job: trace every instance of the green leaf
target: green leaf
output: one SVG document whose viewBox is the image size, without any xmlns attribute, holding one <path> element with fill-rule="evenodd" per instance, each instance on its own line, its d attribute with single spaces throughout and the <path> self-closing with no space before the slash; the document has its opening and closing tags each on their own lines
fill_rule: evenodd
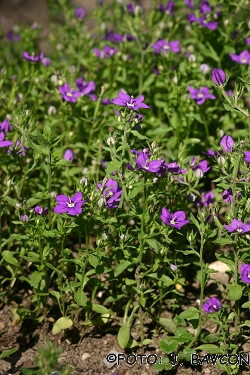
<svg viewBox="0 0 250 375">
<path fill-rule="evenodd" d="M 143 340 L 142 345 L 148 345 L 153 341 L 149 339 L 144 339 L 144 342 Z"/>
<path fill-rule="evenodd" d="M 163 357 L 163 358 L 158 360 L 156 364 L 155 364 L 153 368 L 158 371 L 162 371 L 164 370 L 169 371 L 167 370 L 172 370 L 173 367 L 168 358 Z"/>
<path fill-rule="evenodd" d="M 169 337 L 165 339 L 160 341 L 159 344 L 160 348 L 166 353 L 169 354 L 173 353 L 177 350 L 178 346 L 178 341 L 175 339 L 173 339 Z"/>
<path fill-rule="evenodd" d="M 244 305 L 243 303 L 241 307 L 244 308 L 250 308 L 250 301 L 245 302 Z"/>
<path fill-rule="evenodd" d="M 129 342 L 130 336 L 130 327 L 129 322 L 127 322 L 122 326 L 120 327 L 117 338 L 118 338 L 118 342 L 121 348 L 124 349 L 126 348 Z"/>
<path fill-rule="evenodd" d="M 1 253 L 3 258 L 8 264 L 11 264 L 15 266 L 19 266 L 19 263 L 17 259 L 13 256 L 12 252 L 8 250 L 5 250 Z"/>
<path fill-rule="evenodd" d="M 235 263 L 230 259 L 229 259 L 222 255 L 215 253 L 216 258 L 220 261 L 227 265 L 231 270 L 233 273 L 235 269 Z"/>
<path fill-rule="evenodd" d="M 85 307 L 87 303 L 87 297 L 83 290 L 80 287 L 74 294 L 74 299 L 76 303 L 80 306 Z"/>
<path fill-rule="evenodd" d="M 154 279 L 158 280 L 163 282 L 164 286 L 164 287 L 169 286 L 174 284 L 174 281 L 168 277 L 168 276 L 157 273 L 151 273 L 153 274 L 148 274 L 148 277 Z"/>
<path fill-rule="evenodd" d="M 17 347 L 10 349 L 6 350 L 0 354 L 0 359 L 2 359 L 9 356 L 18 350 L 18 347 Z"/>
<path fill-rule="evenodd" d="M 50 194 L 47 192 L 40 192 L 33 194 L 32 197 L 38 199 L 42 200 L 44 199 L 48 199 L 50 198 Z"/>
<path fill-rule="evenodd" d="M 173 332 L 176 330 L 176 326 L 173 320 L 169 318 L 161 318 L 160 317 L 159 322 L 164 328 L 167 332 L 175 333 Z"/>
<path fill-rule="evenodd" d="M 189 321 L 189 320 L 198 319 L 199 317 L 199 310 L 197 308 L 190 306 L 187 310 L 180 313 L 179 316 L 180 318 L 185 319 Z"/>
<path fill-rule="evenodd" d="M 29 284 L 33 287 L 37 289 L 39 287 L 39 283 L 41 282 L 43 275 L 43 273 L 42 272 L 34 271 L 30 276 L 29 280 Z"/>
<path fill-rule="evenodd" d="M 114 161 L 111 161 L 108 165 L 106 172 L 108 175 L 112 174 L 112 172 L 119 170 L 121 168 L 123 161 L 116 160 L 112 160 Z"/>
<path fill-rule="evenodd" d="M 246 320 L 242 326 L 246 326 L 250 327 L 250 320 Z"/>
<path fill-rule="evenodd" d="M 178 341 L 182 343 L 188 342 L 192 340 L 193 336 L 192 334 L 185 329 L 183 328 L 177 328 L 175 332 L 174 333 L 176 338 L 178 338 Z"/>
<path fill-rule="evenodd" d="M 56 297 L 57 300 L 61 299 L 60 298 L 60 293 L 57 291 L 50 291 L 49 293 L 55 297 Z"/>
<path fill-rule="evenodd" d="M 123 261 L 121 261 L 115 269 L 114 272 L 114 276 L 117 277 L 119 275 L 126 269 L 131 265 L 131 262 L 127 260 Z"/>
<path fill-rule="evenodd" d="M 217 345 L 211 344 L 203 344 L 198 347 L 195 349 L 200 349 L 200 350 L 208 352 L 212 354 L 216 354 L 220 353 L 220 349 Z"/>
<path fill-rule="evenodd" d="M 62 329 L 63 330 L 69 328 L 73 325 L 73 324 L 72 320 L 68 317 L 62 317 L 58 319 L 53 327 L 52 332 L 54 334 L 60 333 Z"/>
<path fill-rule="evenodd" d="M 233 284 L 229 286 L 229 290 L 228 297 L 230 300 L 235 301 L 239 300 L 242 296 L 242 287 L 239 285 Z"/>
<path fill-rule="evenodd" d="M 213 243 L 223 245 L 227 245 L 232 244 L 232 241 L 230 239 L 226 238 L 219 238 L 215 240 L 214 239 Z"/>
<path fill-rule="evenodd" d="M 73 164 L 72 163 L 72 162 L 69 161 L 64 159 L 62 159 L 57 162 L 56 163 L 57 166 L 67 166 L 67 167 Z"/>
<path fill-rule="evenodd" d="M 133 189 L 128 196 L 129 201 L 130 200 L 134 198 L 136 196 L 142 191 L 144 187 L 143 184 L 140 183 L 139 185 L 133 188 Z"/>
<path fill-rule="evenodd" d="M 116 313 L 112 311 L 109 309 L 108 309 L 104 306 L 97 304 L 93 304 L 92 306 L 92 310 L 96 312 L 101 314 L 105 314 L 116 315 Z"/>
<path fill-rule="evenodd" d="M 191 220 L 197 228 L 198 229 L 200 229 L 200 224 L 199 223 L 192 213 L 190 211 L 190 218 Z"/>
<path fill-rule="evenodd" d="M 154 239 L 146 239 L 146 241 L 151 248 L 152 248 L 158 252 L 159 250 L 157 241 Z"/>
<path fill-rule="evenodd" d="M 147 139 L 148 141 L 149 138 L 145 136 L 140 134 L 137 130 L 131 130 L 130 133 L 131 133 L 136 137 L 142 140 L 146 140 Z"/>
<path fill-rule="evenodd" d="M 91 254 L 90 254 L 88 258 L 89 262 L 90 263 L 92 267 L 96 268 L 98 264 L 98 259 L 95 255 Z"/>
</svg>

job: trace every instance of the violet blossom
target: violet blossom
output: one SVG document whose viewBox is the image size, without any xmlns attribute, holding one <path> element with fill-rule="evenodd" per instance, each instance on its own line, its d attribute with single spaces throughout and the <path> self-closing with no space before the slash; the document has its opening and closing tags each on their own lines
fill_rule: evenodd
<svg viewBox="0 0 250 375">
<path fill-rule="evenodd" d="M 203 177 L 204 173 L 206 173 L 210 168 L 209 166 L 208 168 L 208 164 L 207 160 L 204 160 L 200 162 L 200 163 L 196 161 L 195 157 L 192 157 L 191 162 L 190 160 L 190 165 L 195 172 L 197 177 L 198 178 L 199 178 Z"/>
<path fill-rule="evenodd" d="M 179 47 L 180 42 L 179 40 L 168 42 L 164 39 L 160 39 L 162 40 L 158 40 L 158 42 L 154 44 L 152 44 L 153 50 L 154 48 L 154 53 L 157 54 L 163 53 L 164 54 L 170 51 L 171 52 L 176 53 L 180 52 L 180 45 Z"/>
<path fill-rule="evenodd" d="M 225 135 L 221 140 L 220 144 L 224 150 L 228 153 L 232 151 L 234 144 L 234 142 L 231 136 L 227 135 Z"/>
<path fill-rule="evenodd" d="M 119 43 L 124 41 L 124 36 L 120 35 L 122 34 L 115 33 L 115 32 L 111 30 L 110 32 L 109 30 L 104 38 L 104 40 L 109 41 L 113 43 Z"/>
<path fill-rule="evenodd" d="M 221 86 L 225 83 L 226 79 L 226 75 L 224 71 L 222 69 L 218 68 L 214 68 L 212 71 L 212 79 L 215 84 L 219 86 Z"/>
<path fill-rule="evenodd" d="M 44 58 L 43 57 L 41 61 L 44 66 L 49 66 L 51 62 L 50 59 L 51 58 L 45 57 Z"/>
<path fill-rule="evenodd" d="M 244 157 L 245 155 L 244 161 L 247 161 L 245 162 L 250 163 L 250 152 L 248 151 L 244 151 Z"/>
<path fill-rule="evenodd" d="M 44 54 L 42 51 L 39 56 L 36 56 L 33 52 L 30 56 L 27 51 L 24 51 L 23 53 L 23 57 L 27 60 L 31 62 L 37 62 L 41 60 L 42 58 L 43 60 Z"/>
<path fill-rule="evenodd" d="M 31 208 L 30 211 L 34 212 L 36 215 L 40 215 L 44 216 L 48 214 L 48 208 L 43 209 L 41 206 L 36 206 L 35 208 Z"/>
<path fill-rule="evenodd" d="M 58 87 L 58 89 L 62 96 L 65 101 L 72 102 L 76 102 L 78 97 L 81 96 L 81 93 L 71 88 L 69 84 L 67 82 L 63 85 Z"/>
<path fill-rule="evenodd" d="M 180 168 L 177 162 L 173 162 L 169 164 L 168 163 L 167 169 L 168 167 L 168 172 L 174 174 L 183 174 L 187 172 L 189 170 L 185 169 L 180 169 Z"/>
<path fill-rule="evenodd" d="M 30 149 L 24 146 L 23 145 L 20 140 L 16 140 L 15 146 L 11 145 L 10 146 L 7 152 L 7 154 L 11 154 L 12 152 L 12 151 L 16 150 L 16 154 L 19 155 L 21 154 L 22 156 L 26 156 L 26 151 Z"/>
<path fill-rule="evenodd" d="M 105 46 L 102 52 L 100 49 L 99 49 L 95 47 L 94 50 L 93 50 L 96 56 L 97 57 L 101 59 L 106 58 L 110 58 L 116 54 L 117 53 L 117 49 L 115 48 L 113 48 L 109 46 Z"/>
<path fill-rule="evenodd" d="M 241 221 L 235 218 L 231 221 L 233 222 L 229 225 L 224 224 L 225 229 L 232 233 L 238 232 L 239 233 L 245 233 L 250 231 L 250 224 L 245 224 Z"/>
<path fill-rule="evenodd" d="M 21 40 L 21 38 L 20 34 L 17 34 L 13 31 L 11 30 L 7 32 L 6 36 L 9 41 L 13 42 L 17 42 Z"/>
<path fill-rule="evenodd" d="M 161 219 L 165 224 L 173 227 L 179 229 L 186 224 L 190 222 L 189 220 L 186 220 L 186 215 L 184 211 L 177 211 L 173 214 L 171 214 L 164 206 L 162 209 L 162 213 L 160 217 Z"/>
<path fill-rule="evenodd" d="M 12 142 L 8 140 L 4 140 L 6 141 L 2 140 L 4 139 L 4 132 L 0 132 L 0 148 L 3 147 L 7 147 L 12 145 Z"/>
<path fill-rule="evenodd" d="M 104 105 L 108 105 L 113 103 L 107 98 L 103 98 L 105 99 L 102 99 L 101 104 Z"/>
<path fill-rule="evenodd" d="M 246 39 L 246 43 L 249 45 L 250 45 L 250 37 Z"/>
<path fill-rule="evenodd" d="M 163 4 L 160 4 L 158 9 L 159 9 L 160 12 L 172 15 L 174 14 L 174 11 L 173 11 L 175 4 L 175 2 L 171 0 L 169 0 L 165 7 L 164 6 Z"/>
<path fill-rule="evenodd" d="M 203 303 L 202 307 L 203 311 L 207 312 L 208 313 L 213 313 L 218 311 L 222 308 L 222 304 L 218 298 L 214 297 L 210 297 L 207 303 Z"/>
<path fill-rule="evenodd" d="M 197 200 L 196 205 L 197 207 L 201 206 L 208 207 L 212 202 L 213 204 L 215 195 L 214 197 L 213 191 L 206 192 L 208 193 L 201 192 L 201 197 L 198 197 Z"/>
<path fill-rule="evenodd" d="M 241 64 L 250 64 L 250 53 L 246 50 L 245 50 L 239 54 L 239 55 L 231 53 L 230 52 L 230 56 L 232 60 Z"/>
<path fill-rule="evenodd" d="M 199 23 L 202 27 L 207 28 L 211 30 L 215 30 L 217 28 L 218 24 L 218 22 L 207 21 L 206 17 L 207 16 L 203 15 L 199 18 L 200 17 L 196 17 L 194 13 L 190 13 L 188 17 L 188 21 L 191 23 L 194 22 Z"/>
<path fill-rule="evenodd" d="M 82 77 L 77 79 L 76 80 L 76 85 L 79 91 L 82 95 L 87 95 L 89 96 L 91 100 L 95 101 L 99 100 L 98 99 L 96 95 L 92 93 L 95 89 L 96 88 L 95 83 L 94 81 L 87 82 L 86 83 Z"/>
<path fill-rule="evenodd" d="M 5 134 L 9 132 L 11 129 L 12 131 L 12 127 L 9 121 L 7 120 L 9 119 L 5 119 L 1 124 L 0 122 L 0 131 L 5 133 Z"/>
<path fill-rule="evenodd" d="M 83 7 L 79 6 L 77 8 L 76 6 L 75 13 L 75 17 L 79 19 L 83 19 L 85 17 L 86 13 L 86 11 Z"/>
<path fill-rule="evenodd" d="M 222 194 L 222 197 L 225 203 L 230 204 L 232 205 L 233 203 L 233 193 L 231 188 L 224 190 Z"/>
<path fill-rule="evenodd" d="M 196 89 L 190 86 L 188 86 L 188 89 L 190 93 L 191 98 L 195 100 L 197 100 L 196 101 L 198 105 L 202 105 L 205 101 L 207 98 L 215 100 L 216 98 L 212 93 L 211 95 L 209 88 L 207 87 L 201 87 L 200 89 Z"/>
<path fill-rule="evenodd" d="M 23 222 L 28 222 L 29 220 L 28 216 L 26 214 L 22 214 L 20 217 L 20 220 Z"/>
<path fill-rule="evenodd" d="M 63 158 L 68 161 L 72 162 L 74 159 L 74 154 L 72 150 L 71 149 L 67 149 L 64 154 Z"/>
<path fill-rule="evenodd" d="M 88 200 L 82 200 L 82 192 L 78 191 L 75 195 L 71 197 L 71 198 L 65 195 L 57 195 L 56 197 L 57 205 L 54 209 L 54 213 L 58 213 L 59 214 L 63 213 L 67 213 L 72 216 L 75 216 L 82 213 L 82 205 Z"/>
<path fill-rule="evenodd" d="M 122 189 L 115 180 L 109 179 L 106 182 L 102 183 L 98 183 L 97 186 L 99 190 L 102 190 L 102 196 L 106 204 L 107 209 L 108 208 L 117 208 L 119 203 L 121 199 L 120 197 L 122 193 Z"/>
<path fill-rule="evenodd" d="M 133 98 L 131 95 L 131 97 L 126 93 L 124 93 L 121 89 L 118 94 L 118 98 L 116 98 L 112 99 L 112 103 L 116 104 L 120 106 L 124 106 L 134 111 L 136 111 L 140 108 L 149 108 L 151 107 L 142 102 L 144 101 L 144 96 L 142 95 L 138 98 Z"/>
<path fill-rule="evenodd" d="M 240 268 L 240 272 L 241 280 L 245 283 L 250 284 L 250 265 L 248 264 L 242 264 Z"/>
</svg>

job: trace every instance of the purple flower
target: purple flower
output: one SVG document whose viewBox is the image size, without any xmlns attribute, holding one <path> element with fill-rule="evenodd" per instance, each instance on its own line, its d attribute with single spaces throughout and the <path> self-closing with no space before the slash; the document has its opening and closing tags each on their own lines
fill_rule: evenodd
<svg viewBox="0 0 250 375">
<path fill-rule="evenodd" d="M 241 64 L 250 64 L 250 53 L 246 50 L 245 50 L 238 55 L 231 53 L 230 52 L 230 56 L 232 60 Z"/>
<path fill-rule="evenodd" d="M 66 83 L 62 86 L 59 86 L 58 89 L 62 96 L 65 101 L 72 102 L 76 102 L 78 97 L 81 96 L 81 93 L 77 91 L 72 89 L 68 83 Z"/>
<path fill-rule="evenodd" d="M 204 160 L 199 163 L 195 160 L 195 157 L 192 157 L 190 164 L 192 168 L 196 173 L 197 178 L 199 178 L 203 177 L 204 173 L 205 173 L 211 168 L 207 166 L 209 165 L 208 164 L 207 160 Z"/>
<path fill-rule="evenodd" d="M 190 93 L 191 98 L 196 100 L 196 101 L 198 105 L 202 105 L 205 101 L 205 100 L 209 98 L 214 100 L 215 99 L 217 98 L 214 95 L 210 94 L 210 91 L 208 87 L 201 87 L 200 89 L 196 89 L 190 86 L 188 86 L 188 89 Z"/>
<path fill-rule="evenodd" d="M 180 52 L 180 45 L 179 47 L 180 42 L 179 40 L 168 42 L 164 39 L 160 39 L 162 40 L 158 40 L 158 42 L 154 44 L 152 44 L 153 50 L 154 48 L 154 53 L 157 54 L 163 53 L 164 54 L 170 51 L 174 53 L 176 53 Z"/>
<path fill-rule="evenodd" d="M 36 215 L 43 215 L 43 216 L 47 215 L 48 212 L 48 208 L 43 209 L 41 206 L 37 206 L 33 209 L 30 210 L 34 210 L 34 211 Z"/>
<path fill-rule="evenodd" d="M 204 63 L 200 65 L 200 69 L 203 74 L 205 74 L 209 72 L 210 70 L 210 69 L 209 65 L 208 65 Z"/>
<path fill-rule="evenodd" d="M 124 37 L 120 34 L 116 33 L 112 31 L 108 31 L 104 39 L 104 40 L 109 41 L 113 43 L 119 43 L 124 41 Z"/>
<path fill-rule="evenodd" d="M 245 283 L 250 284 L 250 265 L 248 264 L 242 264 L 240 268 L 240 272 L 241 280 Z"/>
<path fill-rule="evenodd" d="M 246 39 L 246 43 L 249 45 L 250 45 L 250 37 Z"/>
<path fill-rule="evenodd" d="M 4 139 L 4 132 L 0 132 L 0 148 L 3 147 L 7 147 L 12 145 L 12 142 L 8 140 L 4 140 L 6 141 L 2 140 Z"/>
<path fill-rule="evenodd" d="M 117 49 L 116 48 L 108 47 L 110 46 L 105 46 L 103 50 L 104 51 L 102 51 L 95 47 L 94 50 L 95 55 L 99 58 L 102 59 L 106 57 L 106 58 L 110 58 L 116 54 L 117 53 Z"/>
<path fill-rule="evenodd" d="M 99 190 L 103 190 L 102 196 L 106 204 L 106 207 L 109 208 L 117 208 L 119 203 L 121 199 L 120 196 L 122 193 L 122 189 L 115 180 L 109 179 L 106 182 L 101 184 L 102 183 L 97 184 L 97 186 Z"/>
<path fill-rule="evenodd" d="M 203 311 L 207 312 L 208 313 L 213 313 L 219 311 L 222 307 L 222 305 L 219 299 L 215 297 L 210 297 L 208 302 L 207 303 L 203 303 L 202 307 Z"/>
<path fill-rule="evenodd" d="M 170 264 L 170 269 L 171 267 L 172 271 L 176 272 L 177 270 L 177 266 L 173 264 Z"/>
<path fill-rule="evenodd" d="M 101 102 L 102 105 L 108 105 L 113 103 L 108 99 L 108 98 L 104 98 Z"/>
<path fill-rule="evenodd" d="M 231 136 L 225 135 L 221 140 L 220 144 L 222 147 L 226 152 L 231 152 L 234 145 L 234 142 Z"/>
<path fill-rule="evenodd" d="M 236 232 L 241 233 L 245 233 L 249 231 L 250 231 L 250 224 L 245 224 L 241 221 L 237 219 L 233 219 L 231 224 L 229 225 L 224 225 L 225 228 L 232 233 Z"/>
<path fill-rule="evenodd" d="M 35 56 L 35 55 L 33 52 L 30 56 L 27 51 L 24 51 L 23 53 L 23 57 L 27 60 L 31 62 L 37 62 L 41 60 L 42 58 L 43 60 L 44 54 L 42 51 L 39 56 Z"/>
<path fill-rule="evenodd" d="M 127 6 L 128 11 L 130 14 L 134 14 L 134 7 L 132 3 L 129 3 Z"/>
<path fill-rule="evenodd" d="M 72 162 L 74 158 L 74 154 L 72 150 L 71 149 L 67 149 L 65 152 L 63 157 L 64 159 L 69 161 Z"/>
<path fill-rule="evenodd" d="M 230 188 L 225 190 L 224 190 L 222 194 L 222 199 L 223 197 L 224 202 L 228 204 L 229 202 L 232 206 L 233 202 L 233 196 L 232 189 Z"/>
<path fill-rule="evenodd" d="M 159 75 L 160 74 L 158 69 L 156 65 L 155 67 L 154 65 L 153 72 L 155 75 Z"/>
<path fill-rule="evenodd" d="M 195 22 L 199 23 L 202 27 L 207 28 L 211 30 L 215 30 L 216 29 L 218 24 L 217 22 L 213 22 L 207 21 L 206 17 L 205 15 L 201 15 L 203 16 L 199 18 L 194 15 L 196 14 L 190 13 L 188 17 L 188 20 L 190 23 Z"/>
<path fill-rule="evenodd" d="M 79 6 L 77 8 L 76 6 L 75 13 L 75 17 L 79 19 L 83 19 L 85 17 L 86 13 L 86 11 L 83 7 Z"/>
<path fill-rule="evenodd" d="M 12 131 L 12 127 L 10 123 L 6 118 L 1 124 L 0 122 L 0 131 L 5 133 L 5 134 L 9 132 L 11 129 Z"/>
<path fill-rule="evenodd" d="M 27 215 L 26 214 L 22 214 L 20 217 L 20 220 L 23 222 L 28 222 L 29 219 Z"/>
<path fill-rule="evenodd" d="M 185 212 L 183 211 L 178 211 L 173 214 L 170 213 L 167 209 L 163 207 L 162 209 L 162 213 L 160 217 L 161 219 L 165 224 L 173 227 L 179 229 L 186 224 L 190 222 L 190 221 L 185 219 L 186 217 Z"/>
<path fill-rule="evenodd" d="M 168 2 L 165 7 L 165 8 L 164 10 L 164 5 L 162 4 L 159 5 L 159 11 L 163 13 L 164 13 L 164 12 L 168 14 L 173 15 L 174 13 L 173 9 L 175 5 L 175 2 L 171 0 L 169 1 Z"/>
<path fill-rule="evenodd" d="M 116 98 L 112 99 L 112 103 L 116 104 L 120 106 L 125 106 L 130 109 L 136 111 L 140 108 L 150 108 L 150 106 L 149 106 L 144 103 L 143 104 L 144 96 L 142 95 L 138 98 L 134 98 L 125 93 L 121 90 L 120 90 L 118 94 L 118 98 Z"/>
<path fill-rule="evenodd" d="M 12 42 L 16 42 L 20 41 L 21 37 L 20 35 L 15 33 L 15 32 L 11 30 L 7 32 L 6 36 L 8 40 Z"/>
<path fill-rule="evenodd" d="M 169 164 L 168 163 L 167 169 L 168 167 L 168 172 L 174 174 L 183 174 L 187 172 L 188 171 L 187 169 L 183 169 L 181 170 L 177 162 L 173 162 Z"/>
<path fill-rule="evenodd" d="M 94 81 L 87 82 L 86 83 L 82 77 L 76 79 L 76 85 L 79 91 L 80 92 L 84 95 L 88 95 L 89 94 L 93 91 L 95 90 L 96 86 Z"/>
<path fill-rule="evenodd" d="M 184 0 L 184 3 L 191 9 L 195 8 L 194 7 L 192 3 L 192 0 Z"/>
<path fill-rule="evenodd" d="M 219 86 L 223 85 L 225 83 L 226 79 L 226 75 L 224 71 L 222 69 L 218 68 L 214 68 L 212 71 L 212 79 L 215 84 Z"/>
<path fill-rule="evenodd" d="M 205 207 L 209 206 L 209 204 L 213 203 L 214 199 L 215 195 L 214 197 L 213 191 L 211 191 L 206 193 L 202 192 L 201 195 L 201 197 L 198 197 L 196 204 L 197 208 L 198 207 L 202 205 Z"/>
<path fill-rule="evenodd" d="M 244 151 L 244 157 L 245 155 L 244 161 L 247 161 L 245 162 L 250 163 L 250 152 L 248 151 Z"/>
<path fill-rule="evenodd" d="M 56 200 L 58 204 L 54 209 L 54 212 L 59 214 L 63 213 L 67 213 L 72 216 L 75 216 L 82 213 L 82 206 L 86 201 L 87 200 L 82 200 L 82 192 L 78 191 L 71 199 L 70 197 L 63 195 L 58 195 L 56 196 Z"/>
<path fill-rule="evenodd" d="M 22 156 L 26 156 L 26 151 L 30 148 L 28 148 L 24 146 L 23 145 L 20 140 L 16 140 L 15 146 L 14 148 L 12 143 L 12 146 L 11 144 L 7 152 L 7 154 L 11 154 L 12 151 L 16 150 L 16 154 L 18 155 L 21 154 Z"/>
<path fill-rule="evenodd" d="M 41 61 L 44 66 L 49 66 L 51 62 L 50 59 L 51 58 L 45 57 L 44 58 L 43 57 Z"/>
<path fill-rule="evenodd" d="M 210 13 L 212 10 L 208 1 L 207 0 L 203 0 L 200 6 L 200 13 L 202 14 L 206 13 Z"/>
</svg>

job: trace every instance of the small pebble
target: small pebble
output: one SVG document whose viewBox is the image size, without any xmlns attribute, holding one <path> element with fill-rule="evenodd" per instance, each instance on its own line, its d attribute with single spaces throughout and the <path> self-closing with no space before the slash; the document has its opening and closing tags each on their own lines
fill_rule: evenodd
<svg viewBox="0 0 250 375">
<path fill-rule="evenodd" d="M 90 358 L 90 354 L 86 352 L 84 353 L 83 354 L 81 358 L 83 361 L 87 359 L 89 356 Z"/>
</svg>

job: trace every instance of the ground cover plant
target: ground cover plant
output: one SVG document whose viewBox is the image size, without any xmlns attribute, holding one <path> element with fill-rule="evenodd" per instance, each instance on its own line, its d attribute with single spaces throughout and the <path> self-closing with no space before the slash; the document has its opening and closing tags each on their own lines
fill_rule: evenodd
<svg viewBox="0 0 250 375">
<path fill-rule="evenodd" d="M 129 355 L 126 360 L 129 366 L 144 358 L 135 353 L 150 346 L 153 337 L 161 337 L 158 344 L 163 356 L 147 358 L 151 371 L 178 373 L 179 363 L 199 365 L 214 364 L 225 374 L 238 374 L 249 366 L 249 357 L 243 348 L 248 341 L 250 322 L 249 311 L 250 257 L 249 253 L 250 211 L 249 173 L 250 155 L 250 69 L 250 1 L 231 2 L 182 0 L 164 2 L 152 1 L 151 9 L 146 11 L 143 5 L 120 0 L 109 4 L 98 0 L 94 12 L 88 15 L 82 7 L 73 7 L 65 0 L 49 2 L 52 23 L 48 41 L 48 53 L 40 50 L 40 27 L 35 24 L 30 28 L 21 25 L 1 35 L 2 52 L 0 58 L 0 143 L 1 163 L 0 174 L 0 263 L 1 307 L 16 302 L 12 317 L 17 325 L 26 320 L 52 323 L 52 332 L 55 338 L 76 326 L 81 327 L 81 337 L 91 326 L 116 335 L 121 351 Z M 215 271 L 208 264 L 217 259 L 228 267 L 228 284 L 217 282 L 215 293 L 209 293 L 206 286 Z M 50 373 L 53 363 L 44 351 L 37 363 L 40 373 Z M 197 302 L 186 304 L 185 288 L 194 283 L 199 287 Z M 30 306 L 26 307 L 15 297 L 19 290 L 28 291 Z M 19 348 L 14 347 L 0 353 L 0 358 L 8 357 Z M 111 353 L 106 362 L 118 363 L 117 355 Z M 56 358 L 56 348 L 48 344 L 48 351 Z M 213 324 L 213 331 L 206 329 L 208 321 Z M 94 22 L 86 27 L 88 18 Z M 150 321 L 151 330 L 145 329 Z M 107 367 L 107 373 L 115 373 Z"/>
</svg>

